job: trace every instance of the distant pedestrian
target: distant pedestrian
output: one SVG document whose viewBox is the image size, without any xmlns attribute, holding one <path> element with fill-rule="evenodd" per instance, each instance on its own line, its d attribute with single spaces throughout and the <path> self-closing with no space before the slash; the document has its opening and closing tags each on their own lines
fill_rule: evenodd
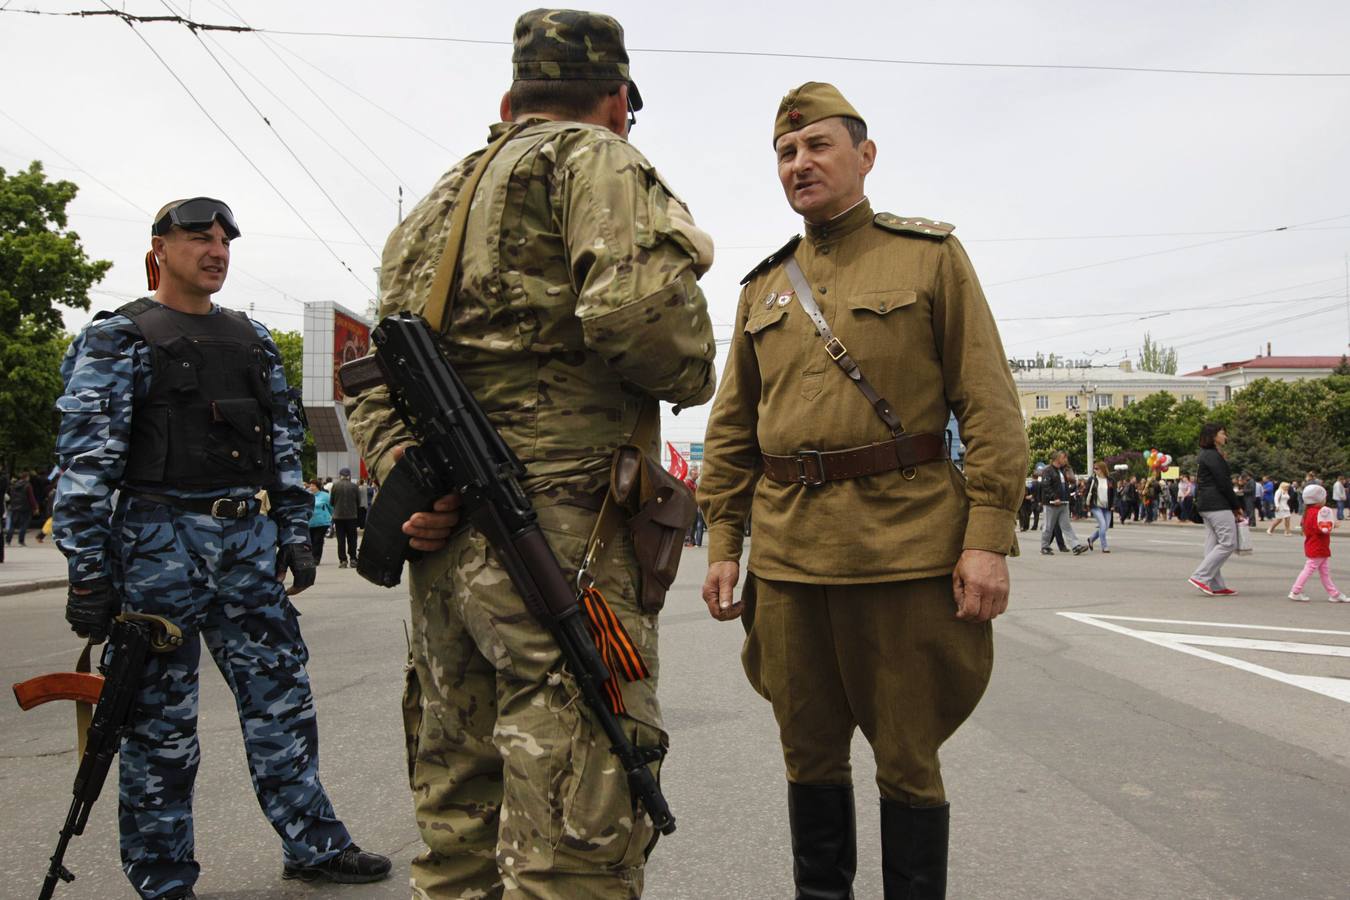
<svg viewBox="0 0 1350 900">
<path fill-rule="evenodd" d="M 1115 488 L 1110 479 L 1105 461 L 1098 460 L 1094 465 L 1094 473 L 1087 485 L 1086 496 L 1087 504 L 1096 521 L 1096 530 L 1087 540 L 1089 550 L 1093 549 L 1094 542 L 1100 540 L 1102 552 L 1109 553 L 1107 532 L 1110 526 L 1110 513 L 1115 501 Z"/>
<path fill-rule="evenodd" d="M 1274 506 L 1273 519 L 1266 533 L 1273 535 L 1278 526 L 1283 522 L 1285 535 L 1291 534 L 1290 523 L 1292 516 L 1290 504 L 1291 499 L 1290 492 L 1290 483 L 1281 481 L 1274 493 Z"/>
<path fill-rule="evenodd" d="M 9 544 L 17 531 L 19 546 L 26 546 L 26 534 L 33 518 L 39 512 L 39 504 L 31 482 L 31 472 L 20 472 L 10 484 L 8 494 L 9 524 L 5 534 L 5 544 Z"/>
<path fill-rule="evenodd" d="M 312 513 L 309 520 L 309 531 L 311 538 L 311 545 L 316 565 L 320 564 L 326 535 L 333 522 L 331 499 L 327 491 L 323 490 L 317 479 L 313 479 L 308 483 L 307 488 L 314 497 L 314 504 Z"/>
<path fill-rule="evenodd" d="M 1332 580 L 1330 573 L 1330 535 L 1336 524 L 1331 508 L 1325 506 L 1327 496 L 1325 488 L 1319 484 L 1308 484 L 1302 493 L 1305 509 L 1302 518 L 1302 530 L 1304 537 L 1305 565 L 1295 581 L 1287 597 L 1292 600 L 1306 602 L 1310 599 L 1302 593 L 1304 586 L 1314 572 L 1318 574 L 1330 602 L 1350 602 L 1350 598 L 1340 592 Z"/>
<path fill-rule="evenodd" d="M 1345 511 L 1347 500 L 1347 493 L 1346 476 L 1342 475 L 1337 477 L 1333 485 L 1333 489 L 1332 498 L 1335 504 L 1337 521 L 1342 521 L 1345 517 Z"/>
<path fill-rule="evenodd" d="M 1194 476 L 1188 474 L 1181 477 L 1178 491 L 1178 495 L 1181 506 L 1179 517 L 1182 521 L 1187 522 L 1191 521 L 1194 504 L 1195 482 Z"/>
<path fill-rule="evenodd" d="M 1210 422 L 1202 426 L 1199 439 L 1200 452 L 1197 456 L 1197 481 L 1196 504 L 1206 527 L 1205 557 L 1189 579 L 1189 583 L 1206 594 L 1228 596 L 1237 592 L 1226 587 L 1220 568 L 1237 549 L 1237 523 L 1245 520 L 1241 500 L 1233 490 L 1233 479 L 1226 459 L 1221 451 L 1228 440 L 1226 429 L 1218 423 Z"/>
<path fill-rule="evenodd" d="M 1077 485 L 1075 477 L 1069 465 L 1066 451 L 1059 450 L 1052 453 L 1051 462 L 1042 473 L 1041 496 L 1044 506 L 1041 542 L 1041 554 L 1054 555 L 1050 546 L 1057 526 L 1072 545 L 1072 551 L 1075 556 L 1087 551 L 1087 544 L 1080 541 L 1073 529 L 1069 513 L 1069 500 Z"/>
<path fill-rule="evenodd" d="M 333 524 L 336 535 L 339 564 L 339 568 L 347 568 L 350 562 L 355 565 L 357 558 L 357 536 L 361 489 L 351 481 L 351 468 L 344 467 L 339 470 L 338 480 L 333 483 L 330 490 Z"/>
</svg>

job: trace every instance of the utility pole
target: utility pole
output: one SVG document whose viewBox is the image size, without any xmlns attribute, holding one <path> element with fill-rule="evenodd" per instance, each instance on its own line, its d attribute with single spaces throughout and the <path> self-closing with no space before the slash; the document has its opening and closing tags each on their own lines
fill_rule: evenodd
<svg viewBox="0 0 1350 900">
<path fill-rule="evenodd" d="M 1095 460 L 1094 449 L 1094 440 L 1093 417 L 1097 386 L 1093 384 L 1083 384 L 1080 389 L 1080 394 L 1084 395 L 1086 408 L 1086 466 L 1088 472 L 1092 472 Z"/>
</svg>

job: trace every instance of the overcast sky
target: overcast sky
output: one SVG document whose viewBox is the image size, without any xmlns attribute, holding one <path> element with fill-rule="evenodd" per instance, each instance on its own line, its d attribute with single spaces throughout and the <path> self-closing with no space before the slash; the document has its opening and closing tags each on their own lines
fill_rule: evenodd
<svg viewBox="0 0 1350 900">
<path fill-rule="evenodd" d="M 1011 357 L 1049 353 L 1110 363 L 1136 355 L 1144 332 L 1178 348 L 1182 371 L 1254 355 L 1270 341 L 1276 354 L 1340 354 L 1350 338 L 1345 260 L 1350 244 L 1350 5 L 1343 0 L 1312 2 L 1034 2 L 729 4 L 600 3 L 623 24 L 644 101 L 631 139 L 658 167 L 717 243 L 717 261 L 703 283 L 720 339 L 728 338 L 742 274 L 801 228 L 776 182 L 770 130 L 780 96 L 805 80 L 833 81 L 868 121 L 880 155 L 866 187 L 875 209 L 952 221 L 976 264 Z M 71 219 L 90 255 L 116 263 L 92 299 L 99 310 L 142 294 L 150 214 L 169 198 L 210 194 L 231 203 L 243 230 L 221 300 L 278 329 L 300 329 L 302 302 L 332 300 L 362 312 L 373 294 L 378 253 L 397 218 L 399 185 L 408 209 L 455 160 L 482 144 L 511 76 L 509 40 L 518 8 L 498 3 L 386 2 L 263 3 L 252 0 L 132 0 L 112 5 L 138 15 L 166 15 L 170 6 L 198 21 L 270 30 L 459 38 L 462 42 L 270 34 L 209 33 L 200 41 L 180 25 L 19 14 L 106 8 L 101 1 L 0 0 L 0 165 L 10 172 L 40 158 L 51 175 L 80 184 Z M 1273 77 L 1054 68 L 1081 66 L 1333 74 Z M 692 410 L 665 423 L 671 440 L 701 440 L 706 410 Z M 230 145 L 140 38 L 144 37 L 243 151 Z M 292 156 L 207 53 L 208 47 L 294 152 Z"/>
</svg>

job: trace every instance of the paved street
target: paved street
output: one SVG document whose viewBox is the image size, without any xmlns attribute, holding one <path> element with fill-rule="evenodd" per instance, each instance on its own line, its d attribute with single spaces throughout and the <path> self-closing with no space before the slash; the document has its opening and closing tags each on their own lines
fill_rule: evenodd
<svg viewBox="0 0 1350 900">
<path fill-rule="evenodd" d="M 1255 535 L 1256 554 L 1232 559 L 1224 572 L 1239 597 L 1204 597 L 1184 582 L 1200 553 L 1199 527 L 1134 524 L 1113 529 L 1111 554 L 1041 557 L 1034 536 L 1013 566 L 1013 610 L 998 622 L 994 681 L 980 708 L 943 754 L 953 808 L 951 897 L 1011 900 L 1124 898 L 1338 900 L 1350 892 L 1350 604 L 1329 604 L 1311 584 L 1312 604 L 1284 598 L 1303 561 L 1301 538 Z M 330 553 L 316 588 L 298 598 L 319 703 L 324 782 L 360 844 L 394 855 L 397 872 L 391 882 L 362 888 L 305 887 L 281 882 L 278 845 L 252 797 L 231 699 L 219 676 L 203 673 L 203 761 L 196 799 L 200 896 L 219 899 L 407 897 L 406 868 L 418 845 L 408 803 L 399 713 L 406 606 L 401 590 L 381 591 L 336 568 Z M 705 557 L 692 550 L 663 619 L 661 692 L 675 748 L 662 777 L 680 829 L 656 849 L 647 880 L 651 899 L 791 897 L 782 769 L 771 711 L 746 685 L 739 665 L 740 625 L 711 622 L 696 597 Z M 75 759 L 70 704 L 52 704 L 27 713 L 0 703 L 0 895 L 34 897 L 68 803 Z M 72 665 L 79 648 L 60 617 L 64 591 L 50 589 L 0 597 L 0 680 L 10 682 Z M 79 880 L 58 890 L 61 899 L 133 897 L 116 864 L 115 788 L 106 793 L 66 859 Z M 880 897 L 875 803 L 869 754 L 858 742 L 860 898 Z M 1336 541 L 1332 569 L 1350 590 L 1350 542 Z"/>
</svg>

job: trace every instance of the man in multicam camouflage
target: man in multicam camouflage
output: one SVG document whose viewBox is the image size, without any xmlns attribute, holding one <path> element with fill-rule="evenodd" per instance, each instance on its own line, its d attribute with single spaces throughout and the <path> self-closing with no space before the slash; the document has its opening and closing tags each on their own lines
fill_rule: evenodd
<svg viewBox="0 0 1350 900">
<path fill-rule="evenodd" d="M 642 409 L 662 399 L 680 407 L 706 403 L 714 389 L 714 340 L 698 278 L 712 262 L 711 241 L 646 159 L 626 140 L 632 112 L 643 104 L 630 77 L 620 24 L 607 16 L 568 10 L 537 10 L 521 15 L 515 26 L 514 79 L 491 138 L 524 125 L 487 166 L 469 214 L 461 274 L 442 345 L 491 420 L 528 470 L 524 483 L 559 562 L 574 576 L 606 486 L 612 451 L 632 437 Z M 410 565 L 413 635 L 404 710 L 416 816 L 427 850 L 412 862 L 413 895 L 420 898 L 535 897 L 629 898 L 641 895 L 644 863 L 655 836 L 650 822 L 635 806 L 602 732 L 586 713 L 551 637 L 530 615 L 480 533 L 456 528 L 453 496 L 403 526 L 426 556 Z M 448 172 L 389 238 L 383 258 L 381 315 L 424 309 L 462 187 L 481 155 L 479 150 Z M 640 747 L 667 743 L 656 698 L 657 618 L 638 607 L 638 567 L 626 532 L 609 543 L 592 573 L 652 670 L 652 677 L 622 685 L 626 730 Z M 385 479 L 410 437 L 380 387 L 348 400 L 349 427 L 377 479 Z M 658 433 L 645 449 L 659 453 Z"/>
<path fill-rule="evenodd" d="M 201 635 L 236 698 L 255 792 L 283 845 L 283 878 L 365 883 L 387 877 L 390 861 L 356 847 L 318 779 L 318 735 L 305 646 L 282 579 L 289 568 L 295 594 L 315 582 L 307 528 L 312 499 L 302 485 L 299 454 L 304 436 L 289 394 L 278 349 L 263 325 L 210 302 L 227 277 L 231 242 L 240 232 L 227 205 L 206 197 L 166 205 L 152 228 L 151 286 L 157 293 L 98 316 L 73 342 L 61 366 L 66 389 L 57 404 L 62 416 L 57 448 L 63 468 L 54 511 L 56 543 L 69 559 L 70 593 L 66 616 L 78 635 L 102 643 L 118 609 L 166 617 L 181 628 L 185 641 L 175 652 L 150 655 L 138 699 L 139 714 L 121 748 L 119 822 L 123 868 L 142 898 L 192 898 L 200 868 L 195 859 L 191 807 L 199 753 L 196 732 Z M 263 514 L 255 496 L 265 488 L 271 499 L 271 515 Z"/>
</svg>

